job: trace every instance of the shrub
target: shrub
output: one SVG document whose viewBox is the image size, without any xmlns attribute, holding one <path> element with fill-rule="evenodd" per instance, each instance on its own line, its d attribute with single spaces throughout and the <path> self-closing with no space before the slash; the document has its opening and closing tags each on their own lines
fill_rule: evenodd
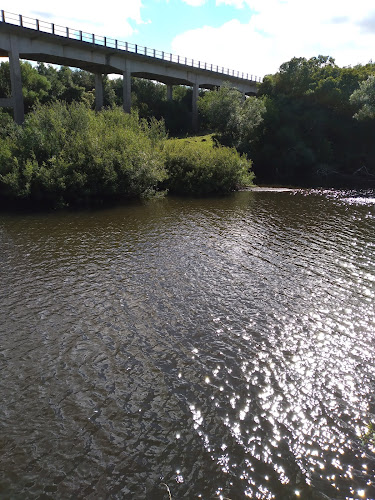
<svg viewBox="0 0 375 500">
<path fill-rule="evenodd" d="M 196 141 L 166 140 L 164 123 L 153 119 L 147 121 L 139 118 L 136 113 L 126 114 L 119 108 L 95 112 L 82 103 L 65 104 L 57 102 L 38 107 L 27 116 L 23 126 L 15 126 L 5 114 L 0 117 L 6 127 L 0 137 L 0 200 L 22 200 L 55 206 L 145 196 L 157 192 L 160 188 L 167 189 L 174 193 L 199 195 L 229 192 L 241 186 L 250 184 L 254 176 L 251 170 L 251 162 L 235 150 L 221 146 L 214 147 L 211 140 Z"/>
<path fill-rule="evenodd" d="M 5 138 L 0 138 L 0 194 L 12 198 L 19 198 L 51 204 L 63 204 L 111 198 L 138 196 L 154 188 L 166 178 L 162 145 L 165 134 L 162 124 L 155 121 L 147 122 L 139 119 L 136 114 L 127 115 L 119 108 L 96 113 L 83 104 L 74 103 L 69 105 L 58 102 L 47 106 L 40 106 L 32 113 L 28 115 L 22 127 L 17 127 Z"/>
<path fill-rule="evenodd" d="M 168 176 L 167 186 L 171 193 L 200 195 L 211 194 L 224 194 L 244 186 L 251 185 L 254 178 L 251 168 L 252 164 L 244 155 L 240 155 L 235 149 L 221 146 L 213 147 L 211 142 L 190 142 L 186 140 L 172 140 L 167 142 L 165 150 L 166 158 L 166 168 Z"/>
</svg>

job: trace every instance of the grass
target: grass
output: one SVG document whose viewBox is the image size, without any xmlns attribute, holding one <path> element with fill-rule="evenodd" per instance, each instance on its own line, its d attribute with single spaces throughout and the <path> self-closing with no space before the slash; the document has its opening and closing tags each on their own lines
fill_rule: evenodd
<svg viewBox="0 0 375 500">
<path fill-rule="evenodd" d="M 167 139 L 166 144 L 192 144 L 205 146 L 209 149 L 213 149 L 215 147 L 215 143 L 213 139 L 214 135 L 213 133 L 209 134 L 206 134 L 190 136 L 183 137 L 177 138 L 171 138 Z"/>
</svg>

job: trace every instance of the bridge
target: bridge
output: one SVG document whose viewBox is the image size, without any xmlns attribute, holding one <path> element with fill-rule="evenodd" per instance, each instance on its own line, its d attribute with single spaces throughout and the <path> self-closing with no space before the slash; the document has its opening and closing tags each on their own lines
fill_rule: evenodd
<svg viewBox="0 0 375 500">
<path fill-rule="evenodd" d="M 257 84 L 261 79 L 253 75 L 242 73 L 219 66 L 110 38 L 89 33 L 37 19 L 9 13 L 2 10 L 0 14 L 0 57 L 9 57 L 12 95 L 8 98 L 0 98 L 0 107 L 12 107 L 15 121 L 21 124 L 24 120 L 24 111 L 20 59 L 35 61 L 79 68 L 95 74 L 95 106 L 97 111 L 103 107 L 103 74 L 118 74 L 123 76 L 123 107 L 126 112 L 130 112 L 131 104 L 131 76 L 158 81 L 167 85 L 167 99 L 171 101 L 173 85 L 192 86 L 192 125 L 196 130 L 198 122 L 197 102 L 200 88 L 213 89 L 221 86 L 226 81 L 245 95 L 253 95 L 257 93 Z"/>
</svg>

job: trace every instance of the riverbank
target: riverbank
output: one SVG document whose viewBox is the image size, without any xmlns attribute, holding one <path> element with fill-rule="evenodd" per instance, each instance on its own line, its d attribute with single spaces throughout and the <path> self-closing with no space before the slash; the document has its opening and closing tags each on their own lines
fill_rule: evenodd
<svg viewBox="0 0 375 500">
<path fill-rule="evenodd" d="M 299 188 L 279 187 L 256 186 L 248 186 L 250 187 L 242 188 L 243 191 L 266 192 L 292 192 Z"/>
<path fill-rule="evenodd" d="M 0 196 L 3 205 L 21 204 L 33 206 L 60 207 L 104 203 L 160 195 L 165 192 L 200 196 L 212 194 L 225 194 L 253 183 L 252 162 L 232 148 L 214 144 L 211 136 L 182 139 L 168 139 L 163 122 L 154 119 L 147 121 L 139 118 L 137 113 L 126 114 L 119 108 L 106 110 L 96 113 L 83 104 L 66 104 L 58 102 L 47 106 L 40 106 L 26 117 L 25 124 L 21 128 L 8 121 L 2 129 L 0 136 Z"/>
</svg>

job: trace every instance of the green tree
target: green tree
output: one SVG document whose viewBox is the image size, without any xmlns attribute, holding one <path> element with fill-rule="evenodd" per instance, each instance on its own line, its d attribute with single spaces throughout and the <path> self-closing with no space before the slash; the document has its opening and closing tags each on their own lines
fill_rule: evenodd
<svg viewBox="0 0 375 500">
<path fill-rule="evenodd" d="M 251 153 L 252 142 L 258 137 L 258 132 L 261 125 L 266 108 L 264 100 L 253 97 L 246 98 L 238 90 L 231 88 L 229 84 L 225 84 L 216 91 L 208 91 L 200 98 L 198 103 L 200 111 L 209 127 L 218 133 L 216 138 L 223 144 L 236 147 L 240 152 Z"/>
<path fill-rule="evenodd" d="M 59 76 L 59 71 L 53 66 L 42 63 L 37 63 L 37 70 L 40 75 L 44 77 L 48 80 L 50 84 L 49 95 L 49 101 L 58 100 L 62 98 L 63 93 L 65 89 L 65 85 L 64 84 Z"/>
<path fill-rule="evenodd" d="M 206 92 L 198 99 L 198 108 L 209 128 L 219 133 L 221 141 L 227 144 L 233 145 L 235 141 L 235 137 L 238 133 L 237 127 L 238 123 L 237 117 L 239 114 L 243 100 L 242 93 L 231 87 L 230 83 L 226 83 L 218 89 Z"/>
<path fill-rule="evenodd" d="M 260 140 L 263 134 L 263 122 L 267 107 L 267 98 L 258 98 L 253 96 L 245 99 L 242 103 L 236 115 L 231 120 L 237 122 L 234 128 L 237 132 L 237 136 L 235 140 L 235 147 L 241 152 L 251 154 L 254 143 Z"/>
<path fill-rule="evenodd" d="M 374 64 L 342 68 L 336 65 L 333 58 L 326 56 L 320 56 L 309 59 L 295 58 L 281 65 L 280 70 L 274 75 L 268 75 L 259 88 L 259 95 L 267 96 L 266 107 L 261 128 L 261 139 L 253 143 L 252 154 L 255 172 L 259 181 L 298 184 L 323 184 L 356 181 L 353 175 L 361 165 L 366 164 L 369 172 L 375 168 L 375 151 L 369 126 L 364 123 L 354 122 L 352 118 L 359 101 L 349 98 L 375 70 Z"/>
<path fill-rule="evenodd" d="M 9 62 L 2 62 L 0 65 L 0 97 L 2 98 L 6 98 L 11 97 L 11 92 L 10 73 Z"/>
<path fill-rule="evenodd" d="M 350 97 L 350 102 L 354 105 L 360 106 L 358 112 L 354 114 L 354 118 L 358 120 L 371 119 L 375 118 L 375 75 L 370 75 L 367 79 L 359 84 L 359 88 L 352 93 Z"/>
<path fill-rule="evenodd" d="M 45 76 L 38 73 L 37 69 L 28 62 L 20 61 L 21 69 L 21 73 L 23 88 L 23 94 L 26 113 L 38 103 L 43 103 L 47 102 L 51 85 L 49 81 Z M 0 63 L 0 97 L 11 97 L 10 67 L 8 61 Z"/>
<path fill-rule="evenodd" d="M 147 80 L 138 78 L 132 78 L 132 109 L 137 110 L 141 118 L 145 118 L 149 120 L 153 117 L 157 119 L 163 119 L 167 128 L 170 133 L 175 134 L 186 132 L 190 129 L 191 118 L 190 115 L 191 111 L 192 93 L 191 88 L 183 86 L 174 86 L 173 91 L 173 101 L 167 101 L 166 85 Z M 121 77 L 110 81 L 114 94 L 115 102 L 117 106 L 122 106 L 123 98 L 123 82 Z"/>
<path fill-rule="evenodd" d="M 50 89 L 47 97 L 44 102 L 53 102 L 58 100 L 62 100 L 69 103 L 74 102 L 82 102 L 92 107 L 95 99 L 94 82 L 94 75 L 88 72 L 81 70 L 73 70 L 67 66 L 63 66 L 59 68 L 42 63 L 38 63 L 37 68 L 38 73 L 49 81 L 50 85 Z"/>
</svg>

